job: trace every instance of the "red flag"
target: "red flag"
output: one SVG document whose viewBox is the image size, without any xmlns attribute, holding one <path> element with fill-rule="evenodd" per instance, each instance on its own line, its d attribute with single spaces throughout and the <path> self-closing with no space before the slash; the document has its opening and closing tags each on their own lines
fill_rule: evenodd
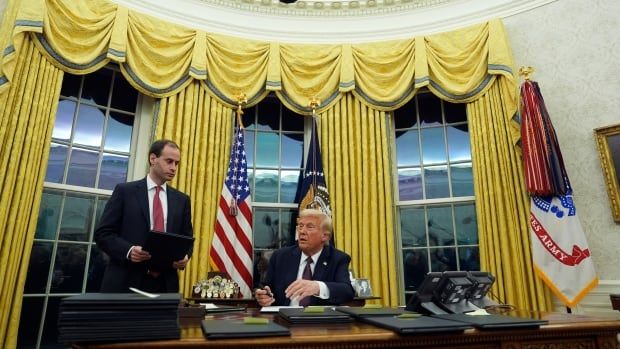
<svg viewBox="0 0 620 349">
<path fill-rule="evenodd" d="M 250 188 L 248 181 L 247 167 L 243 132 L 243 128 L 236 128 L 232 147 L 227 176 L 224 183 L 218 206 L 214 235 L 210 252 L 211 261 L 219 271 L 226 272 L 240 287 L 240 291 L 244 298 L 250 298 L 252 287 L 252 272 L 253 268 L 252 259 L 252 214 Z"/>
</svg>

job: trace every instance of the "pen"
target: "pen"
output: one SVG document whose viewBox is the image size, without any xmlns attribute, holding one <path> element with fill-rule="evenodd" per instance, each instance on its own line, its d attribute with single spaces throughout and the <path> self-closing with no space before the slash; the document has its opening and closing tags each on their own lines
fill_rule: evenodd
<svg viewBox="0 0 620 349">
<path fill-rule="evenodd" d="M 273 293 L 269 290 L 263 287 L 262 289 L 267 292 L 267 294 L 270 298 L 274 298 L 274 297 Z"/>
</svg>

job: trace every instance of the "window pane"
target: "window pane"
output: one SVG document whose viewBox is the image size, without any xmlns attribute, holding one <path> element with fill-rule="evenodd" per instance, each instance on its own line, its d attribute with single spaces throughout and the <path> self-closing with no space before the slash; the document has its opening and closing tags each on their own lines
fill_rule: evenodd
<svg viewBox="0 0 620 349">
<path fill-rule="evenodd" d="M 82 77 L 68 73 L 64 73 L 61 90 L 61 95 L 65 97 L 73 97 L 77 98 Z"/>
<path fill-rule="evenodd" d="M 255 170 L 255 192 L 253 197 L 255 197 L 255 201 L 262 202 L 277 202 L 278 196 L 278 170 Z"/>
<path fill-rule="evenodd" d="M 472 167 L 471 163 L 464 163 L 460 164 L 451 165 L 451 174 L 453 197 L 465 196 L 474 196 L 474 187 L 473 178 Z"/>
<path fill-rule="evenodd" d="M 278 248 L 279 215 L 279 211 L 276 209 L 256 209 L 254 219 L 254 248 Z"/>
<path fill-rule="evenodd" d="M 126 181 L 129 158 L 126 156 L 112 155 L 103 153 L 98 187 L 102 189 L 114 189 L 115 185 L 119 183 L 123 183 Z"/>
<path fill-rule="evenodd" d="M 256 128 L 260 130 L 279 130 L 280 110 L 280 101 L 275 98 L 268 98 L 270 97 L 264 99 L 261 103 L 257 105 L 258 109 L 258 124 Z"/>
<path fill-rule="evenodd" d="M 111 103 L 111 107 L 113 108 L 131 112 L 135 112 L 138 97 L 138 93 L 125 79 L 121 73 L 117 72 L 115 74 L 114 84 Z"/>
<path fill-rule="evenodd" d="M 441 111 L 441 103 L 439 99 L 435 96 L 429 93 L 423 93 L 417 95 L 419 109 L 420 121 L 422 127 L 431 126 L 437 126 L 442 124 Z"/>
<path fill-rule="evenodd" d="M 282 141 L 282 156 L 281 167 L 288 168 L 302 168 L 303 138 L 303 134 L 283 134 Z"/>
<path fill-rule="evenodd" d="M 469 136 L 467 124 L 462 124 L 457 126 L 451 126 L 447 127 L 448 148 L 450 161 L 471 161 L 471 153 Z"/>
<path fill-rule="evenodd" d="M 427 246 L 426 231 L 426 222 L 424 208 L 400 208 L 400 217 L 402 241 L 402 247 L 414 247 Z"/>
<path fill-rule="evenodd" d="M 91 252 L 89 264 L 88 268 L 87 281 L 86 292 L 100 292 L 101 283 L 106 266 L 109 260 L 108 256 L 99 249 L 94 243 L 91 247 Z"/>
<path fill-rule="evenodd" d="M 242 121 L 245 129 L 247 130 L 251 130 L 255 129 L 256 107 L 257 106 L 252 106 L 252 107 L 245 109 L 243 114 L 242 117 Z"/>
<path fill-rule="evenodd" d="M 66 348 L 66 346 L 62 344 L 58 343 L 58 336 L 57 323 L 59 311 L 59 307 L 60 301 L 62 297 L 49 297 L 47 307 L 41 342 L 41 348 L 48 349 L 57 349 Z"/>
<path fill-rule="evenodd" d="M 299 177 L 300 171 L 297 170 L 293 171 L 281 171 L 280 186 L 280 203 L 294 203 L 297 189 L 297 185 Z"/>
<path fill-rule="evenodd" d="M 447 166 L 431 166 L 424 169 L 426 196 L 427 199 L 438 198 L 442 198 L 449 197 L 450 195 L 448 183 L 448 179 Z"/>
<path fill-rule="evenodd" d="M 463 205 L 454 205 L 455 224 L 457 235 L 457 240 L 459 245 L 463 245 L 478 244 L 477 224 L 475 208 L 475 204 L 467 204 Z"/>
<path fill-rule="evenodd" d="M 404 273 L 405 291 L 413 291 L 417 290 L 425 276 L 429 272 L 428 263 L 428 256 L 425 249 L 413 249 L 409 250 L 403 250 L 403 265 Z"/>
<path fill-rule="evenodd" d="M 44 297 L 24 297 L 21 310 L 20 322 L 17 343 L 17 348 L 25 349 L 34 348 L 36 347 L 43 309 L 44 301 Z"/>
<path fill-rule="evenodd" d="M 113 151 L 126 152 L 130 151 L 132 133 L 134 120 L 134 116 L 115 112 L 110 112 L 110 116 L 108 120 L 105 144 L 105 150 Z"/>
<path fill-rule="evenodd" d="M 280 228 L 280 243 L 279 247 L 290 245 L 295 239 L 296 220 L 298 213 L 296 209 L 289 210 L 283 209 L 280 216 L 281 217 Z"/>
<path fill-rule="evenodd" d="M 417 200 L 422 199 L 423 195 L 421 172 L 419 168 L 415 168 L 411 169 L 398 169 L 399 193 L 399 198 L 401 201 L 408 200 Z"/>
<path fill-rule="evenodd" d="M 94 187 L 96 177 L 98 157 L 98 153 L 96 152 L 85 150 L 81 150 L 74 148 L 72 151 L 66 183 L 73 185 L 89 187 Z"/>
<path fill-rule="evenodd" d="M 431 271 L 435 272 L 452 271 L 458 270 L 457 268 L 455 248 L 430 248 L 431 264 Z"/>
<path fill-rule="evenodd" d="M 84 101 L 88 101 L 91 103 L 95 103 L 101 106 L 108 106 L 108 95 L 110 90 L 112 79 L 112 71 L 108 69 L 101 69 L 85 76 L 84 85 L 81 98 Z"/>
<path fill-rule="evenodd" d="M 74 139 L 74 143 L 96 147 L 100 147 L 102 138 L 103 128 L 105 116 L 105 110 L 94 107 L 81 104 L 79 108 L 77 120 L 74 132 L 75 134 Z"/>
<path fill-rule="evenodd" d="M 466 109 L 466 104 L 461 103 L 457 104 L 444 102 L 444 111 L 447 124 L 448 123 L 467 122 Z"/>
<path fill-rule="evenodd" d="M 255 250 L 254 255 L 254 276 L 253 278 L 254 288 L 258 288 L 263 286 L 266 280 L 266 276 L 268 268 L 270 258 L 273 253 L 273 250 Z"/>
<path fill-rule="evenodd" d="M 55 192 L 44 192 L 42 195 L 35 237 L 37 239 L 55 239 L 58 225 L 58 220 L 60 216 L 62 198 L 62 194 Z"/>
<path fill-rule="evenodd" d="M 420 165 L 419 137 L 417 128 L 406 132 L 396 132 L 396 146 L 397 166 L 405 166 Z"/>
<path fill-rule="evenodd" d="M 76 102 L 68 100 L 60 100 L 57 109 L 55 123 L 54 128 L 52 134 L 52 138 L 53 138 L 65 141 L 69 141 L 71 137 L 71 132 L 73 125 L 73 120 L 77 104 Z"/>
<path fill-rule="evenodd" d="M 452 211 L 451 206 L 433 206 L 428 208 L 428 230 L 430 246 L 439 246 L 454 245 L 454 234 L 452 224 L 453 221 L 452 216 Z"/>
<path fill-rule="evenodd" d="M 426 164 L 431 164 L 444 163 L 448 160 L 446 159 L 445 142 L 443 128 L 432 128 L 428 129 L 422 129 L 421 132 L 422 143 L 423 163 Z"/>
<path fill-rule="evenodd" d="M 97 201 L 97 206 L 95 219 L 94 226 L 97 226 L 98 224 L 106 204 L 107 204 L 108 200 L 108 198 L 106 197 L 99 197 Z"/>
<path fill-rule="evenodd" d="M 479 254 L 479 247 L 458 247 L 459 258 L 460 270 L 469 271 L 480 271 Z"/>
<path fill-rule="evenodd" d="M 86 245 L 80 244 L 59 243 L 57 248 L 53 275 L 51 288 L 51 292 L 56 293 L 78 293 L 82 292 L 82 288 L 86 259 Z"/>
<path fill-rule="evenodd" d="M 270 133 L 260 132 L 257 133 L 256 146 L 256 166 L 262 166 L 277 167 L 279 160 L 279 136 L 275 133 Z"/>
<path fill-rule="evenodd" d="M 24 294 L 45 293 L 47 283 L 49 274 L 53 247 L 53 242 L 41 242 L 35 241 L 33 245 L 28 268 L 27 277 L 24 289 Z"/>
<path fill-rule="evenodd" d="M 65 200 L 61 222 L 59 240 L 80 241 L 88 241 L 93 214 L 94 202 L 94 198 L 81 195 L 68 193 Z"/>
<path fill-rule="evenodd" d="M 410 128 L 417 125 L 415 99 L 412 100 L 400 108 L 394 111 L 395 129 L 401 129 Z"/>
<path fill-rule="evenodd" d="M 304 116 L 297 114 L 290 110 L 283 106 L 282 111 L 282 131 L 297 131 L 304 132 Z"/>
<path fill-rule="evenodd" d="M 68 147 L 66 146 L 52 143 L 50 148 L 50 152 L 48 160 L 48 165 L 47 167 L 45 181 L 55 183 L 61 183 L 63 182 L 65 167 L 67 159 Z"/>
</svg>

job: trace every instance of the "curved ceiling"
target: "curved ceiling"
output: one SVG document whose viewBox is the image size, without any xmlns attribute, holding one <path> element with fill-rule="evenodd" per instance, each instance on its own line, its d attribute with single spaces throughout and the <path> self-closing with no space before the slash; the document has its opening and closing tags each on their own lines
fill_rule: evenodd
<svg viewBox="0 0 620 349">
<path fill-rule="evenodd" d="M 189 27 L 202 29 L 208 32 L 260 40 L 303 43 L 350 43 L 378 41 L 407 38 L 419 35 L 445 31 L 485 21 L 492 18 L 509 16 L 558 0 L 299 0 L 294 3 L 287 4 L 274 0 L 178 0 L 172 1 L 150 0 L 112 0 L 134 10 Z"/>
</svg>

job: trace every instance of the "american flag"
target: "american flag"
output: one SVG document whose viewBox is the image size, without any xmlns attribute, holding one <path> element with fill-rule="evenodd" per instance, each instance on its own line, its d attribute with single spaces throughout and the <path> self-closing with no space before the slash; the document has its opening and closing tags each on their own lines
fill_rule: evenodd
<svg viewBox="0 0 620 349">
<path fill-rule="evenodd" d="M 237 127 L 235 131 L 234 141 L 232 146 L 228 170 L 219 201 L 215 227 L 215 232 L 210 252 L 212 262 L 219 271 L 227 273 L 240 287 L 240 291 L 244 298 L 250 298 L 252 286 L 252 214 L 250 190 L 247 171 L 246 154 L 244 148 L 243 128 Z"/>
</svg>

